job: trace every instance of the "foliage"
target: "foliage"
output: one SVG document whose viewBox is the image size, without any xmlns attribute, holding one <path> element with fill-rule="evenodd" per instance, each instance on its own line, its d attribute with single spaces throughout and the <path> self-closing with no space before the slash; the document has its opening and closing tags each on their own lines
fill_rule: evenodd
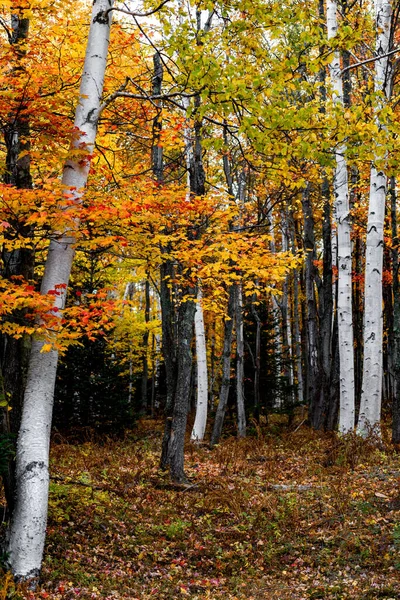
<svg viewBox="0 0 400 600">
<path fill-rule="evenodd" d="M 196 599 L 245 599 L 278 598 L 282 600 L 321 598 L 396 598 L 400 592 L 398 574 L 400 568 L 398 522 L 400 506 L 398 485 L 399 457 L 375 446 L 373 441 L 366 441 L 365 449 L 351 468 L 343 464 L 326 464 L 326 458 L 332 451 L 332 437 L 295 426 L 295 432 L 280 427 L 280 436 L 265 428 L 257 437 L 239 441 L 228 439 L 211 451 L 204 447 L 190 446 L 186 458 L 193 488 L 179 489 L 169 485 L 158 471 L 159 425 L 154 421 L 143 421 L 134 434 L 119 442 L 103 440 L 101 446 L 90 441 L 78 447 L 65 442 L 53 445 L 49 527 L 46 556 L 41 587 L 34 593 L 21 590 L 21 597 L 29 599 L 69 600 L 73 598 L 135 599 L 186 597 Z M 276 432 L 279 422 L 270 424 Z"/>
</svg>

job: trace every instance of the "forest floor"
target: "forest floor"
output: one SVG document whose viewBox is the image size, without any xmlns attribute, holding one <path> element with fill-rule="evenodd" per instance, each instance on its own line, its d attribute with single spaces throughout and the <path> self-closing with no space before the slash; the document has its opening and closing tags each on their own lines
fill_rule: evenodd
<svg viewBox="0 0 400 600">
<path fill-rule="evenodd" d="M 248 600 L 271 599 L 400 599 L 400 456 L 387 444 L 360 440 L 354 435 L 339 441 L 333 436 L 313 432 L 304 426 L 289 432 L 278 420 L 266 430 L 244 440 L 226 439 L 211 452 L 206 446 L 187 445 L 186 464 L 192 486 L 178 489 L 169 484 L 168 476 L 158 470 L 160 450 L 161 424 L 147 419 L 121 441 L 86 442 L 76 445 L 56 435 L 53 443 L 48 534 L 41 583 L 35 593 L 19 588 L 4 574 L 0 600 L 21 598 L 58 600 L 87 599 L 127 600 L 174 599 Z"/>
</svg>

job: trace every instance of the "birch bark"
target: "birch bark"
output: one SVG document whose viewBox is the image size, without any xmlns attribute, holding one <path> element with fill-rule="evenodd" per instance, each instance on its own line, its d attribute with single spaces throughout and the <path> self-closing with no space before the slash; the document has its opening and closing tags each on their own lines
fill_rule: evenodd
<svg viewBox="0 0 400 600">
<path fill-rule="evenodd" d="M 194 424 L 191 435 L 191 441 L 203 441 L 207 422 L 208 396 L 208 377 L 207 364 L 206 341 L 202 301 L 202 291 L 199 283 L 197 297 L 197 301 L 195 315 L 195 336 L 197 363 L 197 394 L 196 415 Z"/>
<path fill-rule="evenodd" d="M 354 428 L 355 409 L 354 394 L 354 357 L 352 307 L 352 247 L 350 235 L 351 227 L 349 220 L 350 213 L 347 163 L 345 158 L 347 145 L 341 142 L 335 150 L 336 165 L 334 179 L 335 215 L 337 227 L 338 293 L 337 302 L 340 363 L 340 404 L 339 431 L 344 434 Z M 340 65 L 340 52 L 335 51 L 329 66 L 331 82 L 334 96 L 334 102 L 343 107 L 344 103 L 343 92 L 343 84 Z M 333 39 L 337 34 L 337 2 L 333 0 L 327 0 L 327 27 L 328 39 Z"/>
<path fill-rule="evenodd" d="M 371 166 L 369 207 L 367 228 L 365 274 L 364 341 L 364 352 L 363 379 L 359 419 L 357 431 L 362 435 L 366 435 L 370 430 L 379 426 L 381 411 L 382 389 L 383 335 L 382 286 L 383 254 L 383 232 L 387 186 L 387 178 L 377 157 Z M 391 25 L 392 9 L 391 2 L 386 0 L 375 0 L 374 5 L 376 24 L 376 52 L 374 90 L 380 97 L 375 117 L 378 128 L 382 128 L 379 117 L 379 111 L 385 104 L 390 92 L 391 75 L 389 58 L 386 56 L 390 49 L 391 37 Z"/>
<path fill-rule="evenodd" d="M 9 559 L 12 572 L 17 578 L 32 579 L 38 576 L 41 565 L 46 532 L 49 475 L 49 449 L 53 399 L 58 356 L 57 350 L 42 353 L 43 341 L 35 340 L 32 347 L 16 457 L 16 481 L 17 485 L 16 504 L 11 523 L 9 545 Z M 79 99 L 75 117 L 75 131 L 79 133 L 72 142 L 72 149 L 85 149 L 88 158 L 79 162 L 66 160 L 62 182 L 77 205 L 80 201 L 88 178 L 91 156 L 95 140 L 108 50 L 111 15 L 113 0 L 94 0 Z M 53 237 L 50 244 L 41 290 L 42 295 L 56 289 L 54 307 L 63 310 L 74 252 L 74 232 L 67 231 Z"/>
</svg>

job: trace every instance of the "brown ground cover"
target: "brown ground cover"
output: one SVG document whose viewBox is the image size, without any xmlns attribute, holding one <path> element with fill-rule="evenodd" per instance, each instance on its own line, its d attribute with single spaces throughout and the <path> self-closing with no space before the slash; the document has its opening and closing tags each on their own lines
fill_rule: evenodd
<svg viewBox="0 0 400 600">
<path fill-rule="evenodd" d="M 59 436 L 53 442 L 48 534 L 41 586 L 34 593 L 15 586 L 7 575 L 3 573 L 0 600 L 26 598 L 57 600 L 89 599 L 128 600 L 172 599 L 176 598 L 250 600 L 273 599 L 400 599 L 400 457 L 386 441 L 362 440 L 353 435 L 339 441 L 334 436 L 313 432 L 304 426 L 289 432 L 278 420 L 263 431 L 254 427 L 254 435 L 245 440 L 227 439 L 212 451 L 205 446 L 187 445 L 186 465 L 193 485 L 181 489 L 170 485 L 167 475 L 158 471 L 161 425 L 153 421 L 144 421 L 122 441 L 102 440 L 74 444 Z"/>
</svg>

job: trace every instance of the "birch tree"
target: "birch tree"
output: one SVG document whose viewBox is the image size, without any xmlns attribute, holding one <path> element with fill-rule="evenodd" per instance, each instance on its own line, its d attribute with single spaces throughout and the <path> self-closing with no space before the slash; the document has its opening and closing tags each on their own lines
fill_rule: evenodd
<svg viewBox="0 0 400 600">
<path fill-rule="evenodd" d="M 335 214 L 337 229 L 338 293 L 337 302 L 340 370 L 340 398 L 339 431 L 345 433 L 353 429 L 355 416 L 354 385 L 354 357 L 353 334 L 352 297 L 352 260 L 351 227 L 349 219 L 350 214 L 348 176 L 346 156 L 346 144 L 341 141 L 335 149 L 335 157 L 336 163 L 334 179 Z M 340 63 L 340 52 L 335 49 L 329 67 L 334 102 L 340 109 L 344 106 L 342 77 Z M 327 0 L 327 31 L 329 40 L 335 39 L 338 31 L 337 14 L 337 0 Z"/>
<path fill-rule="evenodd" d="M 45 539 L 47 516 L 49 473 L 49 449 L 53 399 L 58 357 L 58 350 L 45 351 L 44 342 L 37 339 L 32 345 L 21 423 L 17 446 L 16 465 L 16 480 L 17 484 L 16 503 L 11 524 L 8 550 L 11 569 L 16 578 L 32 579 L 37 577 L 40 570 Z M 76 205 L 80 204 L 87 181 L 101 107 L 101 100 L 108 49 L 113 0 L 94 0 L 89 34 L 74 126 L 75 134 L 71 144 L 71 158 L 66 160 L 62 181 L 69 201 Z M 74 253 L 75 236 L 71 229 L 61 232 L 54 232 L 50 244 L 41 287 L 41 294 L 54 293 L 54 312 L 62 311 L 65 304 L 66 294 Z"/>
<path fill-rule="evenodd" d="M 381 415 L 383 346 L 382 275 L 383 267 L 383 251 L 384 245 L 383 234 L 387 188 L 387 179 L 383 166 L 385 151 L 378 142 L 375 158 L 371 166 L 369 203 L 366 248 L 365 273 L 364 339 L 364 353 L 363 378 L 358 432 L 365 436 L 372 428 L 378 427 Z M 374 89 L 378 99 L 375 116 L 376 126 L 379 132 L 383 127 L 379 114 L 389 96 L 391 80 L 391 72 L 388 54 L 391 42 L 391 28 L 392 6 L 389 0 L 375 0 L 374 9 L 376 28 L 376 53 L 374 83 Z"/>
<path fill-rule="evenodd" d="M 195 336 L 197 363 L 197 392 L 196 415 L 194 424 L 191 435 L 192 441 L 203 441 L 207 422 L 208 394 L 208 378 L 207 363 L 206 340 L 202 300 L 202 290 L 199 283 L 197 295 L 197 300 L 194 324 L 195 326 Z"/>
</svg>

